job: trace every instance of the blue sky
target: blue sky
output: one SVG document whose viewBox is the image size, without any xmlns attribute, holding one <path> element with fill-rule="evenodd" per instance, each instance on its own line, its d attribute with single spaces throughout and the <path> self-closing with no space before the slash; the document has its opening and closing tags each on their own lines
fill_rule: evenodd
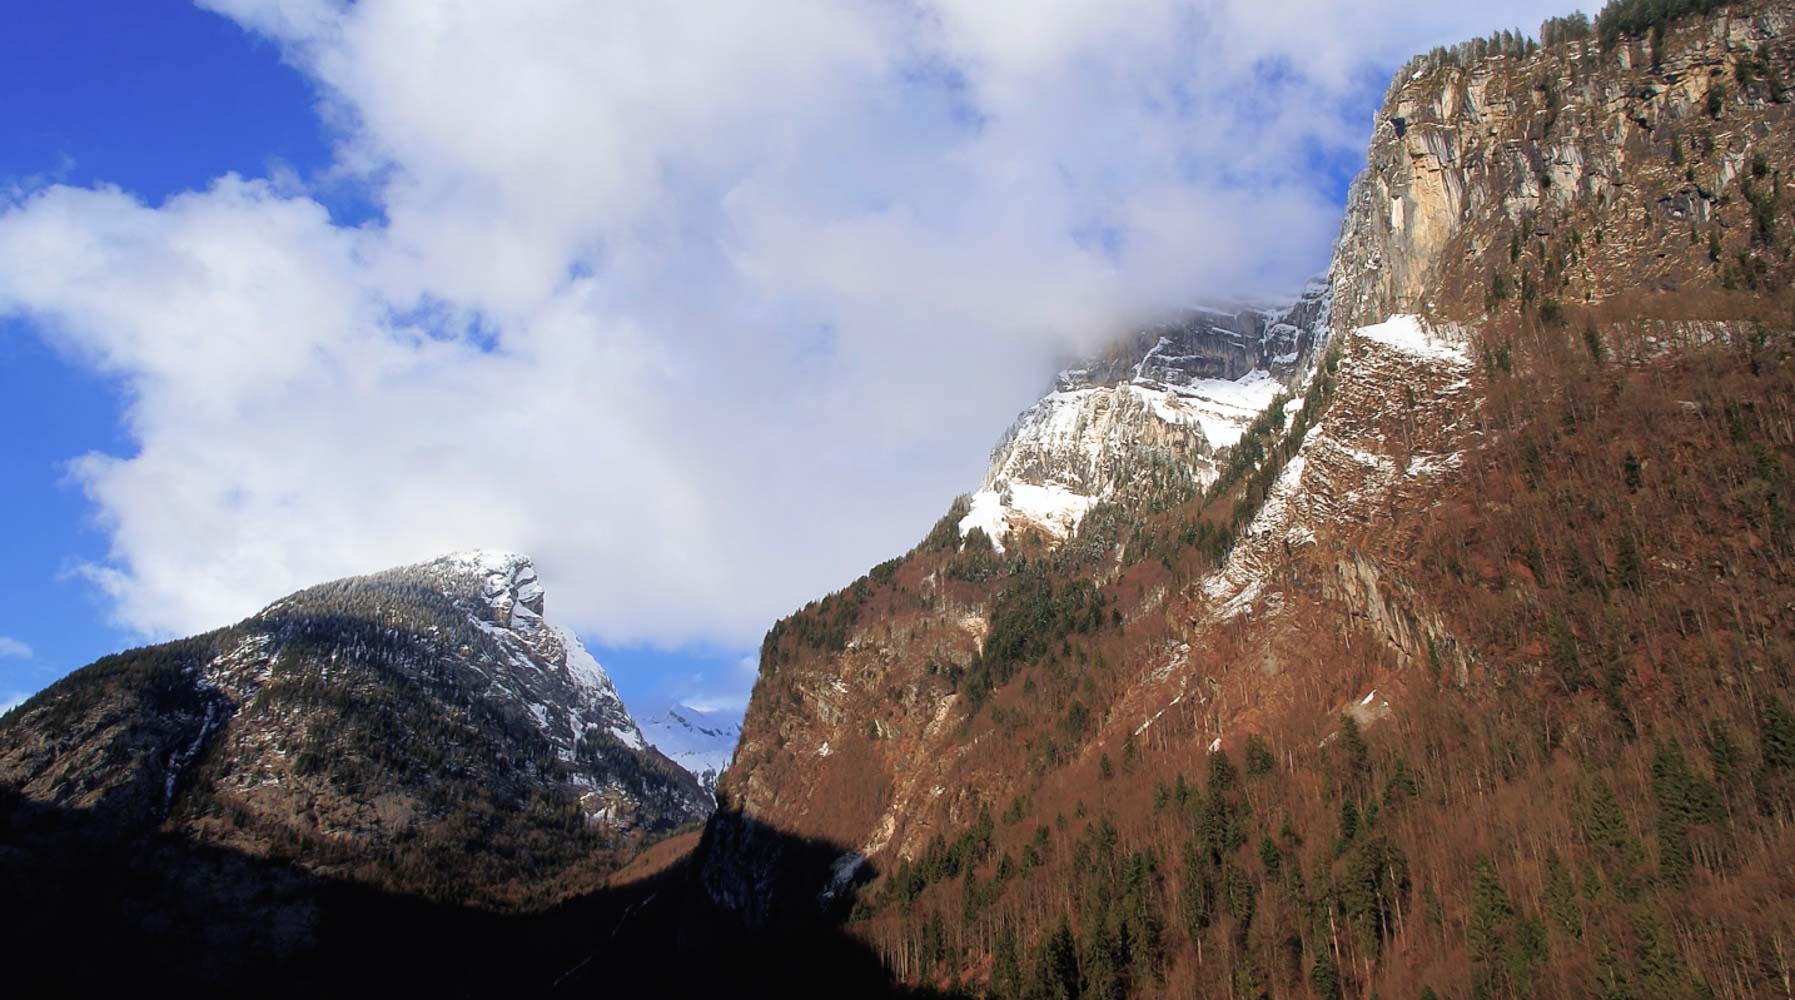
<svg viewBox="0 0 1795 1000">
<path fill-rule="evenodd" d="M 9 97 L 7 114 L 0 122 L 0 168 L 9 179 L 41 177 L 77 184 L 114 183 L 154 200 L 202 184 L 228 170 L 254 176 L 280 163 L 302 172 L 315 171 L 329 164 L 329 151 L 313 112 L 314 92 L 300 72 L 280 63 L 276 46 L 247 34 L 227 19 L 174 0 L 140 2 L 73 0 L 62 3 L 16 5 L 9 15 L 9 30 L 0 37 L 0 87 Z"/>
<path fill-rule="evenodd" d="M 703 707 L 740 706 L 753 679 L 744 662 L 771 621 L 913 544 L 956 493 L 976 486 L 989 447 L 1060 362 L 1153 313 L 1200 298 L 1284 295 L 1324 266 L 1342 198 L 1391 68 L 1412 51 L 1561 11 L 1553 4 L 1512 3 L 1471 11 L 1416 2 L 1373 6 L 1269 0 L 1250 9 L 1193 0 L 1012 5 L 994 0 L 792 0 L 775 20 L 749 0 L 437 6 L 424 0 L 67 0 L 14 6 L 0 57 L 0 415 L 14 431 L 0 455 L 0 495 L 16 529 L 0 558 L 0 705 L 110 650 L 229 623 L 297 586 L 471 547 L 523 549 L 538 559 L 554 617 L 577 627 L 635 705 L 682 697 Z"/>
<path fill-rule="evenodd" d="M 51 180 L 74 184 L 113 183 L 155 200 L 205 182 L 225 170 L 258 174 L 279 164 L 304 173 L 319 170 L 330 161 L 313 112 L 314 94 L 300 73 L 280 62 L 274 45 L 257 41 L 224 18 L 181 2 L 70 2 L 17 4 L 0 39 L 0 94 L 6 95 L 7 113 L 0 116 L 0 186 L 36 185 Z M 64 469 L 70 458 L 92 451 L 129 453 L 131 441 L 120 425 L 120 383 L 80 364 L 34 331 L 25 318 L 0 315 L 0 420 L 16 430 L 0 454 L 0 505 L 15 526 L 0 567 L 0 634 L 30 647 L 30 655 L 5 656 L 0 644 L 0 705 L 36 691 L 71 669 L 145 639 L 108 621 L 106 601 L 76 570 L 105 556 L 107 537 Z"/>
</svg>

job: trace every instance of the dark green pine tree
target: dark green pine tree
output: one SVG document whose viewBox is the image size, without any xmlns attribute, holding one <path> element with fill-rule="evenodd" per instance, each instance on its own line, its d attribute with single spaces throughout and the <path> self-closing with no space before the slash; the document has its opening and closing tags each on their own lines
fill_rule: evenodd
<svg viewBox="0 0 1795 1000">
<path fill-rule="evenodd" d="M 1261 863 L 1268 875 L 1275 875 L 1279 870 L 1282 860 L 1282 854 L 1277 845 L 1269 836 L 1262 836 L 1258 851 Z"/>
<path fill-rule="evenodd" d="M 1237 936 L 1244 940 L 1255 915 L 1257 904 L 1257 885 L 1242 869 L 1230 862 L 1225 862 L 1223 868 L 1221 882 L 1224 905 L 1235 923 Z"/>
<path fill-rule="evenodd" d="M 1319 1000 L 1341 1000 L 1342 990 L 1338 969 L 1327 949 L 1322 948 L 1310 970 L 1310 985 Z"/>
<path fill-rule="evenodd" d="M 921 965 L 931 977 L 934 970 L 946 957 L 946 937 L 945 928 L 939 911 L 932 911 L 924 927 L 920 950 Z"/>
<path fill-rule="evenodd" d="M 1217 886 L 1205 853 L 1191 843 L 1183 849 L 1183 870 L 1180 883 L 1180 908 L 1188 934 L 1194 941 L 1213 923 L 1216 906 Z"/>
<path fill-rule="evenodd" d="M 1338 838 L 1335 849 L 1337 854 L 1344 854 L 1357 836 L 1359 825 L 1360 813 L 1352 799 L 1342 801 L 1338 825 Z"/>
<path fill-rule="evenodd" d="M 1384 941 L 1394 935 L 1398 900 L 1408 891 L 1409 881 L 1406 857 L 1388 838 L 1380 835 L 1366 839 L 1349 861 L 1340 883 L 1340 906 L 1349 923 L 1357 930 L 1365 948 L 1374 955 L 1380 950 Z"/>
<path fill-rule="evenodd" d="M 1547 912 L 1555 925 L 1569 938 L 1580 938 L 1583 931 L 1583 920 L 1581 908 L 1573 878 L 1556 849 L 1548 852 L 1546 863 L 1544 899 Z"/>
<path fill-rule="evenodd" d="M 1591 787 L 1584 827 L 1586 836 L 1608 865 L 1611 872 L 1623 871 L 1634 858 L 1638 850 L 1637 843 L 1612 787 L 1604 780 L 1597 778 Z"/>
<path fill-rule="evenodd" d="M 1058 926 L 1042 943 L 1037 955 L 1034 977 L 1028 996 L 1044 1000 L 1076 1000 L 1080 994 L 1080 981 L 1077 957 L 1077 943 L 1068 919 L 1062 913 Z"/>
<path fill-rule="evenodd" d="M 1233 790 L 1239 784 L 1239 774 L 1225 750 L 1218 750 L 1208 755 L 1207 766 L 1207 792 L 1212 796 Z"/>
<path fill-rule="evenodd" d="M 1125 995 L 1123 971 L 1127 963 L 1124 944 L 1113 921 L 1108 918 L 1107 907 L 1092 907 L 1080 951 L 1081 996 L 1093 1000 L 1118 1000 Z"/>
<path fill-rule="evenodd" d="M 1784 771 L 1795 770 L 1795 714 L 1778 698 L 1773 696 L 1765 699 L 1760 710 L 1761 750 L 1763 765 L 1768 769 Z"/>
<path fill-rule="evenodd" d="M 1795 776 L 1795 716 L 1781 699 L 1769 695 L 1762 703 L 1759 710 L 1759 740 L 1760 762 L 1754 777 L 1759 810 L 1772 813 L 1781 808 L 1781 802 L 1795 794 L 1791 781 Z"/>
<path fill-rule="evenodd" d="M 1674 996 L 1684 994 L 1688 982 L 1680 959 L 1674 949 L 1665 946 L 1662 930 L 1656 921 L 1644 916 L 1636 922 L 1635 930 L 1638 940 L 1638 957 L 1636 965 L 1641 993 L 1647 996 Z"/>
<path fill-rule="evenodd" d="M 1705 737 L 1711 765 L 1717 781 L 1724 786 L 1730 784 L 1740 772 L 1744 754 L 1726 722 L 1718 719 L 1707 724 Z"/>
<path fill-rule="evenodd" d="M 992 983 L 995 995 L 1010 1000 L 1015 1000 L 1023 995 L 1024 984 L 1015 931 L 1007 921 L 998 929 L 993 946 L 993 960 Z"/>
<path fill-rule="evenodd" d="M 1157 978 L 1163 958 L 1163 910 L 1156 877 L 1157 860 L 1152 851 L 1140 850 L 1132 855 L 1125 873 L 1120 907 L 1131 982 L 1136 988 Z"/>
<path fill-rule="evenodd" d="M 1524 921 L 1520 921 L 1500 881 L 1492 861 L 1486 857 L 1478 860 L 1474 873 L 1471 914 L 1467 927 L 1467 941 L 1471 958 L 1473 996 L 1479 998 L 1517 995 L 1525 992 L 1527 969 L 1539 945 L 1531 939 Z"/>
<path fill-rule="evenodd" d="M 1679 886 L 1686 884 L 1695 866 L 1688 834 L 1692 825 L 1716 822 L 1721 818 L 1721 806 L 1717 789 L 1690 769 L 1680 743 L 1674 739 L 1659 740 L 1655 750 L 1652 772 L 1654 796 L 1658 804 L 1659 874 L 1668 885 Z"/>
<path fill-rule="evenodd" d="M 1643 589 L 1643 560 L 1639 550 L 1630 533 L 1623 533 L 1619 538 L 1616 568 L 1616 580 L 1623 587 L 1636 593 Z"/>
<path fill-rule="evenodd" d="M 1245 746 L 1245 771 L 1248 776 L 1255 777 L 1270 773 L 1275 767 L 1275 760 L 1265 740 L 1256 733 L 1248 737 Z"/>
<path fill-rule="evenodd" d="M 1368 747 L 1356 721 L 1351 715 L 1343 715 L 1337 741 L 1340 763 L 1339 778 L 1344 791 L 1350 796 L 1355 796 L 1364 792 L 1370 779 L 1371 772 Z"/>
</svg>

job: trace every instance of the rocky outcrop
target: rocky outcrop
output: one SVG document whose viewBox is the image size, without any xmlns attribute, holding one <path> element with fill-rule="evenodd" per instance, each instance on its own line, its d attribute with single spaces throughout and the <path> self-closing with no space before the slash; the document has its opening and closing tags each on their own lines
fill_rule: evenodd
<svg viewBox="0 0 1795 1000">
<path fill-rule="evenodd" d="M 1179 321 L 1143 329 L 1058 376 L 1054 390 L 1018 417 L 995 449 L 989 469 L 960 524 L 963 533 L 977 526 L 1001 548 L 1012 527 L 1032 529 L 1056 540 L 1070 536 L 1091 508 L 1102 502 L 1161 508 L 1190 500 L 1217 479 L 1217 455 L 1234 444 L 1252 421 L 1303 377 L 1328 329 L 1330 294 L 1326 283 L 1314 283 L 1291 305 L 1274 309 L 1194 310 Z"/>
<path fill-rule="evenodd" d="M 1761 171 L 1749 196 L 1751 165 L 1759 156 L 1770 171 L 1795 166 L 1795 126 L 1785 82 L 1795 67 L 1795 12 L 1786 4 L 1741 4 L 1712 18 L 1676 23 L 1655 48 L 1650 39 L 1625 41 L 1605 52 L 1593 38 L 1520 55 L 1502 54 L 1471 60 L 1434 56 L 1415 61 L 1397 76 L 1375 120 L 1366 169 L 1352 185 L 1332 274 L 1338 325 L 1349 330 L 1406 311 L 1468 320 L 1507 298 L 1569 294 L 1594 303 L 1629 291 L 1672 290 L 1743 267 L 1734 257 L 1753 246 L 1750 202 L 1773 182 Z"/>
<path fill-rule="evenodd" d="M 1113 385 L 1136 381 L 1155 386 L 1184 385 L 1204 379 L 1237 380 L 1258 369 L 1287 379 L 1310 354 L 1320 328 L 1316 323 L 1326 309 L 1327 285 L 1319 281 L 1308 286 L 1294 303 L 1277 308 L 1193 309 L 1175 321 L 1148 326 L 1118 341 L 1104 352 L 1060 374 L 1057 387 L 1061 391 Z"/>
</svg>

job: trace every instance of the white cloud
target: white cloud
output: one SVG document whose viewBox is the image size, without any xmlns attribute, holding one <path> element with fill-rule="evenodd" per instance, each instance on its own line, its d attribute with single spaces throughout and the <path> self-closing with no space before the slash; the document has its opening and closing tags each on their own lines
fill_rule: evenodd
<svg viewBox="0 0 1795 1000">
<path fill-rule="evenodd" d="M 26 643 L 0 634 L 0 658 L 16 658 L 31 659 L 34 654 L 32 648 Z"/>
<path fill-rule="evenodd" d="M 683 684 L 672 686 L 670 701 L 704 712 L 730 716 L 739 720 L 747 706 L 749 693 L 759 672 L 759 654 L 749 654 L 711 670 L 702 671 L 687 678 Z"/>
<path fill-rule="evenodd" d="M 704 713 L 727 717 L 739 721 L 746 708 L 748 700 L 746 694 L 739 693 L 731 695 L 714 695 L 704 694 L 681 700 L 677 703 Z"/>
<path fill-rule="evenodd" d="M 363 186 L 384 217 L 363 227 L 341 227 L 297 180 L 228 177 L 155 206 L 115 189 L 54 186 L 9 198 L 0 217 L 0 305 L 125 383 L 135 454 L 82 456 L 72 467 L 112 539 L 108 561 L 88 569 L 127 626 L 149 634 L 188 632 L 227 622 L 300 585 L 480 544 L 531 550 L 541 561 L 555 615 L 610 642 L 752 644 L 770 620 L 915 541 L 956 491 L 971 486 L 1002 425 L 1039 390 L 1058 353 L 1092 343 L 1146 312 L 1201 296 L 1276 293 L 1322 268 L 1338 217 L 1314 162 L 1356 158 L 1387 68 L 1413 50 L 1556 11 L 1548 4 L 1474 10 L 1436 4 L 1178 3 L 823 2 L 610 3 L 444 4 L 431 0 L 207 0 L 207 5 L 268 37 L 318 85 L 339 155 L 329 183 Z"/>
</svg>

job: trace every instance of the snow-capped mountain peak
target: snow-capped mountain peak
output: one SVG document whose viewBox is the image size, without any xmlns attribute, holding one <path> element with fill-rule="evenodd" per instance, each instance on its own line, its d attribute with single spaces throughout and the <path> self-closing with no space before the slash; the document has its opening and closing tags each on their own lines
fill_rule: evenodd
<svg viewBox="0 0 1795 1000">
<path fill-rule="evenodd" d="M 638 755 L 650 747 L 608 674 L 570 629 L 547 620 L 547 594 L 530 556 L 508 551 L 477 549 L 451 553 L 430 561 L 326 584 L 297 593 L 265 609 L 254 619 L 276 633 L 291 628 L 290 622 L 352 606 L 357 613 L 411 632 L 429 620 L 419 638 L 435 659 L 434 671 L 452 671 L 471 694 L 532 726 L 572 775 L 595 822 L 615 824 L 623 814 L 614 804 L 625 796 L 621 784 L 584 773 L 590 762 L 613 751 Z M 268 651 L 279 642 L 254 636 L 253 646 L 219 658 L 207 671 L 209 681 L 241 698 L 250 694 L 267 676 Z M 702 809 L 709 804 L 694 801 L 679 808 Z"/>
<path fill-rule="evenodd" d="M 570 629 L 545 621 L 546 594 L 530 556 L 508 551 L 477 549 L 452 553 L 416 568 L 437 581 L 444 595 L 469 612 L 470 622 L 505 648 L 511 669 L 507 678 L 488 676 L 489 680 L 523 702 L 563 759 L 572 759 L 580 742 L 593 728 L 609 734 L 634 751 L 647 745 L 635 720 L 630 716 L 610 676 Z M 570 688 L 563 698 L 539 687 L 543 681 Z M 568 718 L 562 720 L 553 706 L 566 704 Z"/>
<path fill-rule="evenodd" d="M 656 749 L 693 774 L 708 788 L 714 790 L 717 779 L 730 763 L 740 736 L 740 718 L 723 712 L 701 710 L 674 702 L 662 710 L 644 717 L 643 728 L 648 739 Z"/>
<path fill-rule="evenodd" d="M 1217 453 L 1236 444 L 1249 424 L 1303 377 L 1328 326 L 1332 295 L 1325 281 L 1312 282 L 1295 302 L 1281 308 L 1195 309 L 1176 322 L 1143 329 L 1105 353 L 1059 373 L 1053 390 L 1020 416 L 996 449 L 985 477 L 959 525 L 962 536 L 978 527 L 999 550 L 1012 528 L 1027 525 L 1057 539 L 1071 537 L 1090 508 L 1106 500 L 1141 501 L 1192 494 L 1207 487 L 1218 476 Z"/>
</svg>

